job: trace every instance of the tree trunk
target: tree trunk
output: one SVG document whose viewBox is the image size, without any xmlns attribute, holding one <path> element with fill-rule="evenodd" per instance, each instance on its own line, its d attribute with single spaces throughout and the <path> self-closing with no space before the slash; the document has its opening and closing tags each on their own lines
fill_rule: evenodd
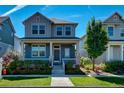
<svg viewBox="0 0 124 93">
<path fill-rule="evenodd" d="M 95 59 L 93 57 L 92 61 L 93 63 L 93 67 L 92 68 L 94 72 L 95 70 Z"/>
</svg>

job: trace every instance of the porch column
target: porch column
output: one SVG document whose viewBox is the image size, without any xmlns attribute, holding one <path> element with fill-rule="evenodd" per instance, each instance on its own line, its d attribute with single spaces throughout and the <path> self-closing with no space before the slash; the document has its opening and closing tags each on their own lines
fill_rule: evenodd
<svg viewBox="0 0 124 93">
<path fill-rule="evenodd" d="M 107 61 L 110 61 L 110 44 L 108 44 L 107 53 Z"/>
<path fill-rule="evenodd" d="M 22 40 L 21 43 L 21 59 L 24 60 L 24 44 Z"/>
<path fill-rule="evenodd" d="M 122 43 L 121 48 L 121 61 L 123 61 L 123 49 L 124 45 Z"/>
<path fill-rule="evenodd" d="M 53 55 L 52 50 L 53 52 L 52 48 L 52 44 L 54 43 L 50 42 L 50 57 L 49 58 L 51 63 L 52 61 L 52 67 L 53 65 Z"/>
<path fill-rule="evenodd" d="M 79 49 L 79 42 L 77 42 L 76 45 L 76 64 L 80 64 L 80 60 Z"/>
<path fill-rule="evenodd" d="M 0 79 L 2 79 L 2 64 L 3 60 L 4 59 L 0 58 Z"/>
</svg>

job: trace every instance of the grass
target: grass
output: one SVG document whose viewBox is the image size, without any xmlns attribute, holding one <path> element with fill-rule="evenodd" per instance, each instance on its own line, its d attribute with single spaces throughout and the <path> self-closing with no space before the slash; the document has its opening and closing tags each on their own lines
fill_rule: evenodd
<svg viewBox="0 0 124 93">
<path fill-rule="evenodd" d="M 0 87 L 46 87 L 50 86 L 51 80 L 51 78 L 49 77 L 37 78 L 39 77 L 7 77 L 0 80 Z"/>
<path fill-rule="evenodd" d="M 75 86 L 82 87 L 124 87 L 124 78 L 118 77 L 70 77 L 70 79 Z"/>
</svg>

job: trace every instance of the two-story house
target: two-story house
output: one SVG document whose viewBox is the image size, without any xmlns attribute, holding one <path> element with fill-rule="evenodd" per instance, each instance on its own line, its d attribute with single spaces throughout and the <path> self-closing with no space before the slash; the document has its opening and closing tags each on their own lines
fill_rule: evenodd
<svg viewBox="0 0 124 93">
<path fill-rule="evenodd" d="M 15 31 L 10 18 L 7 16 L 0 16 L 0 57 L 2 57 L 5 53 L 11 49 L 14 49 L 14 37 Z"/>
<path fill-rule="evenodd" d="M 104 21 L 103 22 L 103 26 L 105 27 L 108 34 L 108 36 L 109 40 L 107 49 L 101 56 L 96 59 L 97 62 L 100 62 L 114 60 L 120 60 L 124 61 L 124 20 L 120 14 L 116 12 L 116 13 L 113 14 Z M 83 49 L 84 40 L 86 38 L 84 38 L 85 36 L 81 38 L 80 41 L 80 46 L 81 48 L 82 46 L 82 50 L 80 47 L 80 52 L 80 56 L 86 56 L 87 54 L 85 49 Z"/>
<path fill-rule="evenodd" d="M 79 54 L 74 52 L 79 49 L 79 38 L 75 37 L 75 30 L 77 25 L 78 25 L 77 23 L 63 20 L 54 18 L 50 19 L 38 12 L 37 12 L 31 16 L 25 20 L 24 19 L 23 23 L 25 27 L 25 37 L 21 39 L 22 45 L 21 43 L 22 49 L 22 59 L 25 60 L 48 60 L 52 65 L 57 64 L 61 64 L 61 65 L 66 62 L 70 61 L 70 60 L 74 62 L 79 63 L 79 56 L 75 56 Z"/>
</svg>

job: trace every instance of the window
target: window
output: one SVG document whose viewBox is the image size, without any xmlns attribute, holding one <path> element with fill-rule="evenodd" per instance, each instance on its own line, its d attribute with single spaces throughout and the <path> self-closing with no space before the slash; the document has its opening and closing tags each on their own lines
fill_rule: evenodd
<svg viewBox="0 0 124 93">
<path fill-rule="evenodd" d="M 65 48 L 65 57 L 70 57 L 70 49 L 69 48 Z"/>
<path fill-rule="evenodd" d="M 71 35 L 71 28 L 72 27 L 68 26 L 66 27 L 65 28 L 65 34 L 67 35 Z"/>
<path fill-rule="evenodd" d="M 32 48 L 32 56 L 37 57 L 38 55 L 38 45 L 33 45 Z"/>
<path fill-rule="evenodd" d="M 109 36 L 113 36 L 113 30 L 115 29 L 111 26 L 109 27 L 108 28 L 108 34 Z"/>
<path fill-rule="evenodd" d="M 57 35 L 62 35 L 62 26 L 58 26 L 60 27 L 57 27 L 56 31 L 57 29 Z"/>
<path fill-rule="evenodd" d="M 45 34 L 45 26 L 43 25 L 39 25 L 39 34 Z"/>
<path fill-rule="evenodd" d="M 32 34 L 38 34 L 38 25 L 32 25 Z"/>
<path fill-rule="evenodd" d="M 42 57 L 46 55 L 45 52 L 46 54 L 46 49 L 45 45 L 33 45 L 32 48 L 32 56 L 35 57 Z"/>
<path fill-rule="evenodd" d="M 39 56 L 45 56 L 46 49 L 45 45 L 40 45 L 39 48 Z"/>
<path fill-rule="evenodd" d="M 124 29 L 122 29 L 121 32 L 120 36 L 121 34 L 121 37 L 124 37 Z"/>
</svg>

